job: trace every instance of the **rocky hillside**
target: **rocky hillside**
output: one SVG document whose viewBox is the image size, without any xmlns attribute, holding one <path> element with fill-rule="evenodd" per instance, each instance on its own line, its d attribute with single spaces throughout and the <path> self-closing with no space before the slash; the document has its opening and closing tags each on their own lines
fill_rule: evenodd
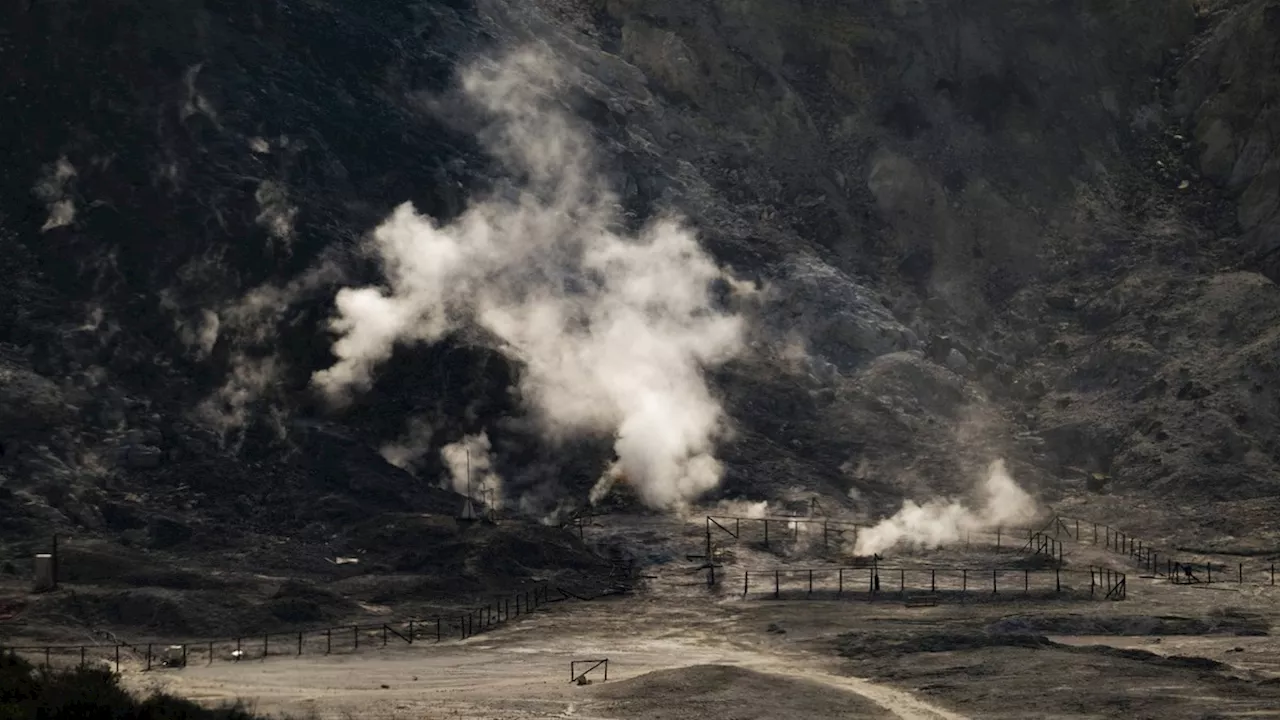
<svg viewBox="0 0 1280 720">
<path fill-rule="evenodd" d="M 1272 495 L 1280 457 L 1276 354 L 1280 340 L 1280 146 L 1276 146 L 1280 4 L 1272 0 L 1056 0 L 842 3 L 789 0 L 682 2 L 663 0 L 112 0 L 34 1 L 0 8 L 0 131 L 7 138 L 0 177 L 0 436 L 4 535 L 17 538 L 54 525 L 116 537 L 156 522 L 241 524 L 263 533 L 308 528 L 320 538 L 360 512 L 447 508 L 441 447 L 484 430 L 511 500 L 537 516 L 581 501 L 613 457 L 608 433 L 551 438 L 533 422 L 528 400 L 512 390 L 532 369 L 474 331 L 398 347 L 352 404 L 334 410 L 318 400 L 310 378 L 335 362 L 330 323 L 337 288 L 381 282 L 363 239 L 403 201 L 443 223 L 459 216 L 479 193 L 500 192 L 506 177 L 474 126 L 439 111 L 461 67 L 532 43 L 576 73 L 559 102 L 587 126 L 628 227 L 670 210 L 684 215 L 718 263 L 765 290 L 746 312 L 750 350 L 714 370 L 710 382 L 733 427 L 716 452 L 726 466 L 721 492 L 791 500 L 814 492 L 868 512 L 891 506 L 902 497 L 961 490 L 996 455 L 1047 499 L 1096 492 L 1235 500 Z M 410 445 L 408 472 L 385 462 L 378 448 Z"/>
</svg>

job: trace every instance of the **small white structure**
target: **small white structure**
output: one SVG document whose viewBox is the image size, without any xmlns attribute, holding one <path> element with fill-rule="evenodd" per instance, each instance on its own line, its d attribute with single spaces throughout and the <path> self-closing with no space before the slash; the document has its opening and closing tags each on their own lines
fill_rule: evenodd
<svg viewBox="0 0 1280 720">
<path fill-rule="evenodd" d="M 55 585 L 55 579 L 53 555 L 49 553 L 43 553 L 35 555 L 35 571 L 32 592 L 45 592 L 54 589 Z"/>
</svg>

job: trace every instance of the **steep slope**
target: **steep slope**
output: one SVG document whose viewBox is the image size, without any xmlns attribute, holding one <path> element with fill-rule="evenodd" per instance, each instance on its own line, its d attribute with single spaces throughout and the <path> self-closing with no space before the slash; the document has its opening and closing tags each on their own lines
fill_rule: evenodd
<svg viewBox="0 0 1280 720">
<path fill-rule="evenodd" d="M 468 327 L 431 344 L 400 344 L 350 406 L 335 411 L 318 402 L 310 378 L 335 363 L 331 326 L 336 288 L 382 284 L 384 274 L 362 239 L 405 200 L 442 224 L 460 216 L 480 193 L 506 193 L 505 176 L 470 118 L 449 105 L 459 67 L 530 44 L 579 74 L 557 101 L 588 124 L 605 180 L 618 195 L 620 224 L 634 230 L 665 210 L 687 216 L 704 246 L 736 276 L 764 288 L 746 313 L 749 351 L 709 373 L 733 430 L 720 444 L 725 493 L 794 500 L 816 492 L 867 513 L 892 507 L 901 497 L 965 491 L 991 458 L 1009 456 L 1014 474 L 1051 500 L 1086 490 L 1086 472 L 1110 480 L 1092 488 L 1225 499 L 1272 495 L 1277 465 L 1273 173 L 1274 3 L 1258 0 L 1207 8 L 1187 0 L 893 2 L 864 7 L 790 0 L 700 3 L 626 0 L 440 1 L 122 0 L 111 2 L 10 3 L 2 11 L 5 84 L 0 130 L 8 138 L 0 206 L 0 259 L 10 280 L 0 291 L 0 418 L 7 533 L 65 524 L 121 537 L 120 507 L 195 523 L 211 518 L 269 533 L 308 528 L 319 538 L 345 526 L 359 510 L 443 510 L 453 502 L 441 447 L 485 430 L 510 499 L 537 516 L 582 501 L 613 456 L 610 433 L 549 437 L 515 388 L 533 370 L 484 332 Z M 410 474 L 385 463 L 374 449 L 398 442 Z"/>
</svg>

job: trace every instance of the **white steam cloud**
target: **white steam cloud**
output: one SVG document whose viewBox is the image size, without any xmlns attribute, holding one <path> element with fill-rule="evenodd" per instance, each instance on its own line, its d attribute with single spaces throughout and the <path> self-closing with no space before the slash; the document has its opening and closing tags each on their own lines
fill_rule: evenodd
<svg viewBox="0 0 1280 720">
<path fill-rule="evenodd" d="M 78 174 L 66 157 L 62 155 L 55 164 L 48 168 L 34 189 L 35 194 L 46 203 L 49 215 L 46 221 L 41 228 L 42 232 L 67 226 L 74 222 L 76 211 L 74 200 L 69 196 L 70 187 Z"/>
<path fill-rule="evenodd" d="M 490 456 L 491 446 L 487 433 L 483 432 L 478 435 L 465 437 L 460 441 L 444 446 L 441 450 L 441 456 L 450 473 L 451 487 L 446 485 L 446 489 L 484 501 L 492 507 L 497 508 L 502 506 L 502 479 L 493 468 Z"/>
<path fill-rule="evenodd" d="M 1016 483 L 1007 471 L 1003 460 L 997 460 L 989 466 L 987 476 L 981 487 L 981 505 L 975 510 L 958 501 L 933 500 L 922 505 L 906 500 L 897 514 L 858 534 L 855 555 L 865 556 L 880 553 L 896 546 L 905 545 L 918 549 L 934 549 L 962 541 L 968 533 L 981 532 L 1031 522 L 1040 511 L 1033 498 Z"/>
<path fill-rule="evenodd" d="M 608 433 L 614 436 L 617 461 L 601 481 L 625 477 L 649 506 L 668 507 L 697 497 L 717 484 L 723 471 L 712 452 L 725 423 L 722 408 L 707 386 L 702 372 L 735 356 L 743 347 L 743 319 L 713 308 L 710 285 L 719 279 L 737 285 L 703 252 L 692 232 L 671 218 L 652 222 L 634 238 L 620 233 L 617 200 L 594 167 L 590 138 L 562 108 L 558 85 L 569 70 L 527 50 L 462 73 L 462 88 L 468 101 L 494 121 L 480 133 L 484 143 L 523 183 L 475 202 L 459 218 L 445 226 L 403 204 L 373 233 L 371 246 L 384 266 L 384 287 L 343 288 L 336 296 L 336 365 L 315 374 L 314 383 L 337 403 L 371 384 L 373 372 L 398 343 L 433 342 L 455 329 L 479 326 L 498 339 L 499 349 L 524 364 L 520 390 L 551 438 L 587 433 Z"/>
</svg>

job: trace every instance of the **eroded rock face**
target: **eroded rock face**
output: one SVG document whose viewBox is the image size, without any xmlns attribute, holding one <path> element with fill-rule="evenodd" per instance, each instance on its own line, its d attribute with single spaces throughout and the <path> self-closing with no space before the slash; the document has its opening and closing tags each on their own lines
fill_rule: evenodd
<svg viewBox="0 0 1280 720">
<path fill-rule="evenodd" d="M 327 328 L 334 283 L 378 278 L 352 246 L 396 204 L 411 199 L 425 214 L 449 219 L 496 176 L 466 123 L 443 123 L 417 95 L 450 85 L 459 59 L 536 40 L 584 74 L 567 103 L 591 125 L 629 225 L 669 208 L 687 215 L 718 260 L 769 289 L 752 325 L 754 354 L 715 377 L 740 438 L 725 445 L 728 487 L 768 494 L 789 483 L 892 497 L 901 474 L 953 490 L 994 453 L 1017 452 L 1019 472 L 1060 474 L 1077 463 L 1113 473 L 1115 487 L 1176 486 L 1193 493 L 1206 463 L 1221 478 L 1246 471 L 1255 490 L 1277 465 L 1272 295 L 1265 258 L 1277 234 L 1277 150 L 1274 0 L 1241 0 L 1198 20 L 1193 0 L 1074 0 L 817 3 L 794 0 L 572 0 L 453 2 L 130 2 L 123 17 L 83 0 L 3 6 L 6 81 L 21 92 L 0 96 L 0 133 L 28 140 L 1 150 L 0 295 L 0 376 L 0 442 L 18 449 L 0 460 L 15 486 L 39 487 L 41 477 L 88 478 L 123 507 L 144 487 L 155 504 L 282 522 L 293 498 L 323 496 L 329 514 L 296 523 L 343 522 L 367 505 L 439 502 L 371 451 L 423 417 L 438 430 L 424 458 L 466 433 L 489 427 L 504 471 L 572 496 L 607 463 L 608 437 L 565 449 L 540 440 L 512 392 L 521 365 L 459 338 L 397 352 L 365 396 L 333 420 L 344 432 L 322 437 L 289 421 L 319 414 L 306 379 L 331 361 Z M 1234 194 L 1231 224 L 1210 228 L 1183 207 L 1202 200 L 1200 172 Z M 103 522 L 148 543 L 145 520 L 112 505 Z M 32 502 L 33 513 L 92 518 L 96 497 L 61 506 Z M 1235 235 L 1256 252 L 1247 272 L 1226 272 Z M 1012 449 L 1002 442 L 1034 426 L 1050 429 L 1048 440 Z M 435 460 L 419 470 L 433 484 L 444 470 Z"/>
<path fill-rule="evenodd" d="M 1237 217 L 1260 265 L 1273 279 L 1280 278 L 1280 199 L 1280 82 L 1280 5 L 1272 0 L 1252 0 L 1217 4 L 1212 16 L 1206 15 L 1205 22 L 1212 22 L 1212 30 L 1193 47 L 1193 54 L 1177 75 L 1176 110 L 1191 126 L 1197 145 L 1199 169 L 1205 176 L 1226 187 L 1237 198 Z"/>
</svg>

